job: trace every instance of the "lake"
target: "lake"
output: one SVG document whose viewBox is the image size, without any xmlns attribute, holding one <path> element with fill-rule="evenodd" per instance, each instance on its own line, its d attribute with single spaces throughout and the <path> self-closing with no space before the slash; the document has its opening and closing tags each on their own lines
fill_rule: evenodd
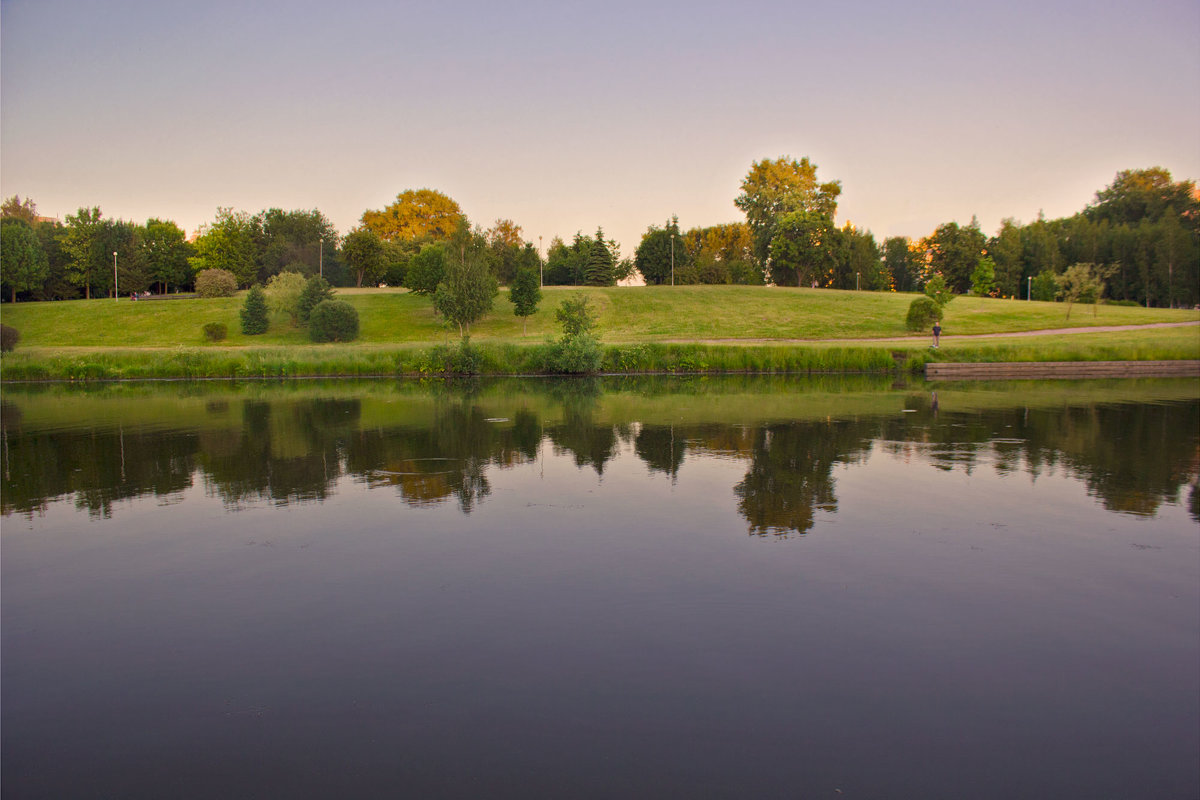
<svg viewBox="0 0 1200 800">
<path fill-rule="evenodd" d="M 1198 797 L 1200 790 L 1200 384 L 1196 380 L 903 384 L 872 378 L 717 377 L 559 381 L 194 383 L 5 387 L 2 404 L 2 775 L 5 798 L 320 797 L 1057 798 Z"/>
</svg>

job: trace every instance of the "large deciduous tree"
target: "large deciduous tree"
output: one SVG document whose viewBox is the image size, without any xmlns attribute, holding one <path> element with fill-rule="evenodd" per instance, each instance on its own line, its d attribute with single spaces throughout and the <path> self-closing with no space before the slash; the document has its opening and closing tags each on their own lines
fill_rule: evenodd
<svg viewBox="0 0 1200 800">
<path fill-rule="evenodd" d="M 94 283 L 101 282 L 100 273 L 107 274 L 111 267 L 111 252 L 106 249 L 107 242 L 106 229 L 110 223 L 103 219 L 99 207 L 79 208 L 76 213 L 67 216 L 66 232 L 63 243 L 63 249 L 67 256 L 67 278 L 70 283 L 82 290 L 86 299 L 90 299 Z"/>
<path fill-rule="evenodd" d="M 460 336 L 469 335 L 471 325 L 492 309 L 494 299 L 498 292 L 498 282 L 479 252 L 469 250 L 461 259 L 452 253 L 447 263 L 444 277 L 433 296 L 434 306 L 447 321 L 458 325 Z"/>
<path fill-rule="evenodd" d="M 255 282 L 258 273 L 256 239 L 260 232 L 259 222 L 245 212 L 237 212 L 229 208 L 219 208 L 214 222 L 204 227 L 195 244 L 196 256 L 189 260 L 195 273 L 205 269 L 223 269 L 233 274 L 240 285 L 247 286 Z"/>
<path fill-rule="evenodd" d="M 357 287 L 361 287 L 365 281 L 374 285 L 383 275 L 387 268 L 387 255 L 384 241 L 373 231 L 365 227 L 359 227 L 348 233 L 342 244 L 342 257 L 355 279 Z"/>
<path fill-rule="evenodd" d="M 634 262 L 637 270 L 642 276 L 647 285 L 658 285 L 675 282 L 675 275 L 685 271 L 690 261 L 685 242 L 679 231 L 678 218 L 674 216 L 662 227 L 650 226 L 642 238 L 635 252 Z"/>
<path fill-rule="evenodd" d="M 173 222 L 152 218 L 146 222 L 141 235 L 141 243 L 147 278 L 152 281 L 158 283 L 162 292 L 168 292 L 171 286 L 178 288 L 190 282 L 192 275 L 188 260 L 192 252 L 192 247 L 186 240 L 185 232 Z"/>
<path fill-rule="evenodd" d="M 332 223 L 317 209 L 285 211 L 277 207 L 262 212 L 254 218 L 257 250 L 256 256 L 259 263 L 258 279 L 262 281 L 283 270 L 295 271 L 307 276 L 323 273 L 328 278 L 341 269 L 337 259 L 338 235 Z"/>
<path fill-rule="evenodd" d="M 777 222 L 770 250 L 769 268 L 772 282 L 779 286 L 832 285 L 834 266 L 834 239 L 837 233 L 829 217 L 821 213 L 801 210 L 786 214 Z"/>
<path fill-rule="evenodd" d="M 784 156 L 777 159 L 766 159 L 754 163 L 741 185 L 741 192 L 735 200 L 735 205 L 745 213 L 754 239 L 755 253 L 763 266 L 767 264 L 777 224 L 786 214 L 802 212 L 823 216 L 832 221 L 836 214 L 837 199 L 841 192 L 840 181 L 819 182 L 816 175 L 817 167 L 806 157 L 798 160 Z"/>
<path fill-rule="evenodd" d="M 31 228 L 37 221 L 37 207 L 33 200 L 27 197 L 22 201 L 19 195 L 15 195 L 4 200 L 0 207 L 0 218 L 7 219 L 17 219 L 25 221 Z"/>
<path fill-rule="evenodd" d="M 395 202 L 379 211 L 369 210 L 363 213 L 361 223 L 387 241 L 426 238 L 436 240 L 445 240 L 450 238 L 465 217 L 457 202 L 439 191 L 425 188 L 417 190 L 407 190 L 399 194 Z"/>
<path fill-rule="evenodd" d="M 971 276 L 986 246 L 986 238 L 980 229 L 977 220 L 973 218 L 969 226 L 961 227 L 955 221 L 939 226 L 927 241 L 929 249 L 929 267 L 932 272 L 943 276 L 950 290 L 959 294 L 967 292 L 971 285 Z"/>
<path fill-rule="evenodd" d="M 37 234 L 23 218 L 6 216 L 0 224 L 0 282 L 7 289 L 12 302 L 16 302 L 18 292 L 32 292 L 40 288 L 48 274 L 48 264 Z"/>
</svg>

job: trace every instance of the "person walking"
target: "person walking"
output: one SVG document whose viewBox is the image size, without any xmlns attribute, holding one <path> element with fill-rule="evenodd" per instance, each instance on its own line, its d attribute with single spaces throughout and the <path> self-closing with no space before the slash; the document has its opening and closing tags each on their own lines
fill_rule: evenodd
<svg viewBox="0 0 1200 800">
<path fill-rule="evenodd" d="M 935 321 L 932 328 L 933 342 L 933 347 L 937 348 L 939 345 L 941 330 L 940 321 Z"/>
</svg>

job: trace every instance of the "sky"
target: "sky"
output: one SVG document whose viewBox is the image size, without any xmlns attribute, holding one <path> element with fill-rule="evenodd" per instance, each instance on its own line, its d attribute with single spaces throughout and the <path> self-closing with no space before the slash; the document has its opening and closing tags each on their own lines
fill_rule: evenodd
<svg viewBox="0 0 1200 800">
<path fill-rule="evenodd" d="M 1176 180 L 1200 179 L 1200 4 L 1193 0 L 1083 1 L 744 2 L 367 2 L 0 0 L 0 195 L 33 198 L 41 214 L 60 217 L 97 205 L 107 218 L 172 220 L 190 232 L 214 219 L 217 209 L 320 209 L 343 234 L 407 189 L 434 188 L 455 199 L 472 221 L 488 228 L 498 218 L 512 219 L 534 245 L 602 227 L 630 257 L 646 229 L 677 214 L 684 229 L 745 219 L 733 202 L 753 161 L 786 156 L 814 161 L 820 178 L 843 184 L 837 219 L 885 236 L 927 236 L 941 223 L 977 219 L 991 235 L 1007 216 L 1022 222 L 1073 215 L 1125 169 L 1165 166 Z"/>
</svg>

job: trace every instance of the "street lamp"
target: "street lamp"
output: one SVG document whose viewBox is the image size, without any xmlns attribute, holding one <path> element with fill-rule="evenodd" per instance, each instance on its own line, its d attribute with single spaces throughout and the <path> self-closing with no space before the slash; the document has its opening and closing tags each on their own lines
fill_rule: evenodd
<svg viewBox="0 0 1200 800">
<path fill-rule="evenodd" d="M 538 258 L 539 256 L 539 287 L 544 286 L 543 267 L 544 264 L 542 254 L 542 236 L 539 234 Z"/>
<path fill-rule="evenodd" d="M 1028 276 L 1027 281 L 1027 301 L 1031 300 L 1031 286 L 1032 276 Z"/>
<path fill-rule="evenodd" d="M 114 275 L 114 301 L 119 299 L 118 279 L 117 264 L 117 252 L 113 251 Z"/>
<path fill-rule="evenodd" d="M 319 274 L 323 279 L 323 238 L 319 238 Z"/>
<path fill-rule="evenodd" d="M 856 271 L 856 291 L 860 290 L 859 289 L 860 281 L 860 273 Z"/>
<path fill-rule="evenodd" d="M 675 282 L 674 274 L 675 270 L 675 256 L 674 249 L 675 235 L 674 230 L 672 230 L 671 237 L 671 285 L 674 286 Z"/>
</svg>

